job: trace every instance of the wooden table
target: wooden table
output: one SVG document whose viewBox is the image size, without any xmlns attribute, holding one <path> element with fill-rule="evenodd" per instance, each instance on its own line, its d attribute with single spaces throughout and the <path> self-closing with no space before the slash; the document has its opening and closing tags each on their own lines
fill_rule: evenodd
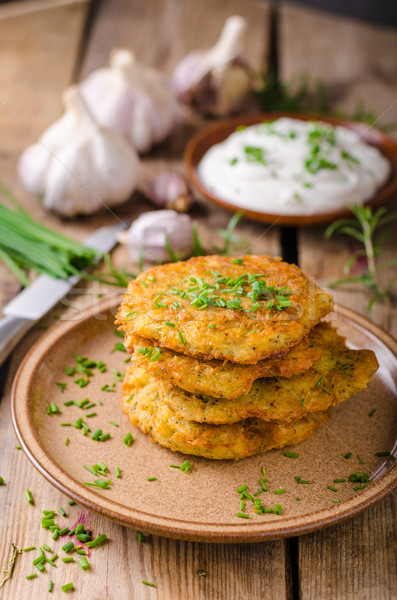
<svg viewBox="0 0 397 600">
<path fill-rule="evenodd" d="M 0 128 L 0 179 L 9 186 L 36 218 L 79 239 L 110 220 L 107 213 L 86 219 L 64 222 L 46 213 L 22 188 L 15 175 L 18 154 L 61 112 L 60 93 L 71 81 L 81 79 L 93 69 L 105 64 L 112 47 L 133 47 L 139 60 L 170 73 L 177 60 L 191 49 L 212 44 L 228 14 L 243 14 L 249 21 L 246 53 L 257 70 L 265 66 L 269 56 L 269 39 L 273 39 L 271 57 L 283 79 L 307 71 L 325 82 L 333 105 L 351 112 L 359 100 L 381 116 L 380 123 L 397 122 L 397 31 L 286 4 L 275 13 L 266 2 L 227 0 L 104 0 L 99 3 L 56 1 L 54 7 L 24 15 L 6 17 L 11 5 L 0 7 Z M 95 531 L 105 532 L 112 542 L 96 551 L 91 572 L 84 572 L 65 564 L 52 575 L 56 585 L 55 598 L 64 597 L 59 587 L 70 576 L 75 585 L 74 598 L 94 600 L 155 598 L 173 600 L 267 598 L 274 600 L 383 600 L 397 598 L 396 541 L 396 497 L 391 495 L 371 509 L 339 525 L 299 538 L 250 545 L 210 545 L 150 537 L 145 544 L 138 543 L 136 533 L 89 512 L 86 519 Z M 45 532 L 40 527 L 40 509 L 65 505 L 67 499 L 35 471 L 22 452 L 18 452 L 10 417 L 10 392 L 12 379 L 24 353 L 42 333 L 37 327 L 23 340 L 2 372 L 3 397 L 0 409 L 0 472 L 7 484 L 0 489 L 0 556 L 2 565 L 8 559 L 11 541 L 22 547 L 46 542 Z M 339 277 L 351 249 L 350 241 L 340 236 L 325 242 L 323 227 L 298 230 L 282 230 L 245 221 L 241 223 L 240 232 L 254 242 L 253 251 L 298 259 L 300 266 L 323 285 Z M 141 182 L 168 166 L 181 170 L 181 154 L 188 137 L 204 122 L 190 116 L 181 131 L 167 144 L 143 159 Z M 12 579 L 0 590 L 0 599 L 22 600 L 47 598 L 45 578 L 26 581 L 25 575 L 31 571 L 31 557 L 25 552 L 17 561 Z M 195 211 L 204 235 L 228 222 L 229 214 L 201 201 L 201 208 Z M 338 290 L 337 301 L 364 313 L 368 296 L 361 288 Z M 391 333 L 397 334 L 397 312 L 380 303 L 374 307 L 371 318 Z M 0 301 L 2 306 L 18 292 L 19 284 L 0 263 Z M 137 192 L 131 201 L 117 212 L 131 219 L 150 205 Z M 43 321 L 56 327 L 56 319 L 65 313 L 58 307 Z M 37 500 L 34 509 L 25 502 L 24 490 L 29 486 Z M 114 260 L 121 264 L 127 260 L 124 249 L 117 249 Z M 391 257 L 395 243 L 392 235 L 384 253 Z M 157 589 L 144 587 L 141 580 L 156 581 Z M 197 577 L 198 568 L 207 571 L 207 577 Z M 31 2 L 33 9 L 44 2 Z"/>
</svg>

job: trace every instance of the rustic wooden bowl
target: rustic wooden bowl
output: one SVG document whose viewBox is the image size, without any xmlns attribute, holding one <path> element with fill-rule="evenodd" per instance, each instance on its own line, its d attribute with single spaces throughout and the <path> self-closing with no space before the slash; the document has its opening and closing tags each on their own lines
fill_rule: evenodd
<svg viewBox="0 0 397 600">
<path fill-rule="evenodd" d="M 210 147 L 225 140 L 240 125 L 252 125 L 282 117 L 287 117 L 305 120 L 319 120 L 335 125 L 340 125 L 355 131 L 369 144 L 378 148 L 385 157 L 390 161 L 392 168 L 389 179 L 373 198 L 367 201 L 366 205 L 373 207 L 378 207 L 390 201 L 397 193 L 397 144 L 390 136 L 378 129 L 365 124 L 344 119 L 316 114 L 271 112 L 254 115 L 242 116 L 216 122 L 206 127 L 195 134 L 187 144 L 184 154 L 184 162 L 188 177 L 192 184 L 205 198 L 230 211 L 235 212 L 243 210 L 246 216 L 256 221 L 288 226 L 309 226 L 328 223 L 336 219 L 351 216 L 348 208 L 325 213 L 309 215 L 292 215 L 272 214 L 243 209 L 220 198 L 207 189 L 198 177 L 197 170 L 200 160 Z"/>
</svg>

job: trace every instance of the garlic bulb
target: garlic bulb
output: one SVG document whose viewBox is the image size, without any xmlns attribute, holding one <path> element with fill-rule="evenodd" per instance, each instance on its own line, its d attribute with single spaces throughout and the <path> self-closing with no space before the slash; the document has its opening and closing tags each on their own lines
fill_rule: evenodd
<svg viewBox="0 0 397 600">
<path fill-rule="evenodd" d="M 193 202 L 193 198 L 189 187 L 184 177 L 178 173 L 172 172 L 163 172 L 152 180 L 148 194 L 148 196 L 152 203 L 159 208 L 163 208 L 175 210 L 178 212 L 185 212 L 189 209 Z"/>
<path fill-rule="evenodd" d="M 127 232 L 122 232 L 119 236 L 119 241 L 127 245 L 131 259 L 135 264 L 141 259 L 154 263 L 169 262 L 172 258 L 167 249 L 168 243 L 174 254 L 182 259 L 191 255 L 193 251 L 193 224 L 191 218 L 185 214 L 180 214 L 171 210 L 161 210 L 144 213 L 135 220 Z"/>
<path fill-rule="evenodd" d="M 114 206 L 123 202 L 131 195 L 136 183 L 139 165 L 137 154 L 124 139 L 100 127 L 88 109 L 76 86 L 72 86 L 64 92 L 63 99 L 65 110 L 64 115 L 44 132 L 39 142 L 27 148 L 21 156 L 18 165 L 18 174 L 25 187 L 34 195 L 41 197 L 45 208 L 53 211 L 62 216 L 71 217 L 77 214 L 90 214 L 105 206 Z"/>
<path fill-rule="evenodd" d="M 97 70 L 90 74 L 87 79 L 80 84 L 82 94 L 98 122 L 112 131 L 124 136 L 140 153 L 148 152 L 153 145 L 163 141 L 173 130 L 179 118 L 179 107 L 168 78 L 155 69 L 137 63 L 134 56 L 130 51 L 122 49 L 114 49 L 110 55 L 110 67 Z"/>
<path fill-rule="evenodd" d="M 218 116 L 225 116 L 240 109 L 251 88 L 251 76 L 248 66 L 240 57 L 242 50 L 242 40 L 246 27 L 246 20 L 239 16 L 231 16 L 226 21 L 220 36 L 215 45 L 211 49 L 193 51 L 183 58 L 174 71 L 172 78 L 174 88 L 179 99 L 195 107 L 200 113 Z"/>
</svg>

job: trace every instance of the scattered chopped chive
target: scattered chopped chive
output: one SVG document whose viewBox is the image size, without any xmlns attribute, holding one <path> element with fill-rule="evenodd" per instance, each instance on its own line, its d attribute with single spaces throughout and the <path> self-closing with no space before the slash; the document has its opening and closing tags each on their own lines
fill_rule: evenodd
<svg viewBox="0 0 397 600">
<path fill-rule="evenodd" d="M 341 478 L 339 479 L 334 479 L 334 483 L 342 483 L 346 482 L 346 479 L 345 478 Z"/>
<path fill-rule="evenodd" d="M 145 541 L 145 537 L 143 533 L 139 531 L 137 533 L 137 538 L 140 543 L 144 543 Z"/>
<path fill-rule="evenodd" d="M 96 406 L 96 403 L 92 402 L 88 404 L 83 408 L 86 410 L 88 410 L 93 407 Z"/>
<path fill-rule="evenodd" d="M 298 458 L 299 456 L 299 454 L 295 452 L 285 452 L 285 456 L 289 458 Z"/>
<path fill-rule="evenodd" d="M 339 503 L 342 501 L 339 499 L 332 499 L 332 502 L 335 503 Z"/>
<path fill-rule="evenodd" d="M 85 529 L 83 524 L 79 524 L 76 526 L 75 533 L 78 534 L 83 533 Z"/>
<path fill-rule="evenodd" d="M 133 443 L 134 439 L 131 433 L 129 432 L 128 432 L 123 439 L 123 443 L 128 447 Z"/>
<path fill-rule="evenodd" d="M 110 433 L 106 433 L 99 436 L 98 441 L 102 442 L 107 440 L 111 437 Z"/>
<path fill-rule="evenodd" d="M 72 557 L 63 557 L 62 560 L 62 562 L 67 563 L 75 562 L 74 558 Z"/>
<path fill-rule="evenodd" d="M 69 445 L 70 439 L 67 437 L 65 440 L 65 446 L 68 446 Z"/>
<path fill-rule="evenodd" d="M 144 580 L 141 582 L 145 585 L 152 587 L 156 587 L 157 586 L 153 583 L 149 582 L 145 580 Z"/>
<path fill-rule="evenodd" d="M 375 455 L 375 456 L 380 457 L 387 457 L 391 456 L 391 453 L 386 451 L 384 452 L 377 452 Z"/>
<path fill-rule="evenodd" d="M 74 535 L 75 531 L 75 529 L 71 529 L 73 530 L 68 531 L 68 536 L 70 536 Z"/>
<path fill-rule="evenodd" d="M 244 497 L 248 499 L 252 502 L 254 501 L 253 497 L 246 491 L 245 490 L 242 494 Z"/>
<path fill-rule="evenodd" d="M 154 481 L 158 478 L 156 477 L 149 477 L 148 476 L 147 481 Z"/>
<path fill-rule="evenodd" d="M 34 501 L 30 491 L 28 488 L 25 492 L 25 496 L 29 504 L 34 505 Z"/>
<path fill-rule="evenodd" d="M 36 565 L 36 567 L 40 572 L 44 572 L 46 569 L 44 563 L 45 561 L 44 560 L 42 561 Z"/>
<path fill-rule="evenodd" d="M 92 412 L 92 413 L 85 414 L 85 418 L 90 418 L 98 415 L 97 414 L 96 412 Z"/>
<path fill-rule="evenodd" d="M 53 582 L 54 581 L 50 580 L 48 588 L 48 592 L 52 592 L 53 588 Z"/>
<path fill-rule="evenodd" d="M 274 509 L 272 508 L 265 508 L 264 511 L 264 513 L 274 513 Z"/>
<path fill-rule="evenodd" d="M 29 580 L 37 577 L 37 573 L 33 573 L 27 576 L 26 577 L 27 580 Z"/>
<path fill-rule="evenodd" d="M 84 542 L 90 541 L 91 537 L 90 535 L 82 533 L 81 533 L 76 536 L 76 537 L 78 541 L 82 542 L 86 543 Z"/>
<path fill-rule="evenodd" d="M 40 556 L 33 560 L 32 563 L 35 566 L 45 560 L 45 559 L 44 555 L 40 555 Z"/>
<path fill-rule="evenodd" d="M 0 485 L 5 485 L 5 483 L 4 478 L 0 476 Z"/>
<path fill-rule="evenodd" d="M 52 552 L 51 551 L 50 547 L 46 544 L 43 544 L 43 549 L 48 552 Z"/>
<path fill-rule="evenodd" d="M 233 261 L 232 259 L 232 264 L 239 265 L 243 264 L 243 259 L 234 259 Z"/>
<path fill-rule="evenodd" d="M 80 555 L 84 555 L 86 556 L 87 554 L 88 553 L 84 550 L 78 549 L 77 548 L 76 553 Z"/>
<path fill-rule="evenodd" d="M 86 570 L 90 568 L 89 562 L 85 556 L 81 556 L 81 558 L 79 558 L 79 562 L 80 566 L 83 570 Z"/>
<path fill-rule="evenodd" d="M 310 484 L 311 482 L 307 480 L 303 480 L 300 476 L 295 476 L 295 479 L 298 484 Z"/>
<path fill-rule="evenodd" d="M 170 321 L 165 321 L 165 325 L 169 327 L 173 327 L 174 328 L 176 326 L 175 323 L 169 322 Z"/>
<path fill-rule="evenodd" d="M 185 343 L 184 340 L 181 330 L 180 332 L 179 330 L 178 335 L 179 339 L 182 345 L 183 344 Z"/>
<path fill-rule="evenodd" d="M 94 547 L 99 545 L 104 542 L 107 538 L 106 534 L 102 534 L 98 536 L 98 537 L 91 541 L 86 544 L 87 547 Z"/>
<path fill-rule="evenodd" d="M 68 423 L 70 422 L 66 423 L 61 423 L 60 425 L 63 427 L 72 426 L 72 423 Z"/>
<path fill-rule="evenodd" d="M 282 494 L 286 492 L 286 489 L 284 488 L 276 490 L 275 491 L 274 493 L 277 495 L 278 495 Z"/>
<path fill-rule="evenodd" d="M 74 543 L 71 541 L 62 546 L 63 551 L 67 553 L 71 551 L 74 547 Z"/>
<path fill-rule="evenodd" d="M 248 519 L 250 518 L 248 514 L 247 513 L 239 512 L 238 512 L 236 516 L 242 518 Z"/>
<path fill-rule="evenodd" d="M 72 506 L 76 504 L 76 502 L 72 500 L 71 499 L 68 503 L 68 505 Z"/>
<path fill-rule="evenodd" d="M 365 464 L 364 460 L 361 456 L 361 455 L 358 454 L 357 457 L 362 464 Z"/>
<path fill-rule="evenodd" d="M 368 415 L 368 417 L 372 417 L 375 413 L 377 409 L 375 408 L 373 408 Z"/>
<path fill-rule="evenodd" d="M 53 402 L 51 402 L 48 407 L 46 412 L 47 412 L 48 415 L 57 414 L 61 414 L 61 412 L 57 405 Z"/>
<path fill-rule="evenodd" d="M 116 427 L 119 427 L 119 424 L 115 423 L 114 421 L 110 421 L 110 425 L 111 424 Z"/>
<path fill-rule="evenodd" d="M 197 575 L 200 577 L 205 577 L 207 576 L 207 572 L 206 571 L 202 569 L 198 569 L 197 571 Z"/>
<path fill-rule="evenodd" d="M 328 485 L 327 488 L 334 492 L 335 492 L 339 491 L 334 487 L 330 485 Z"/>
<path fill-rule="evenodd" d="M 121 472 L 120 467 L 117 466 L 116 469 L 116 476 L 117 478 L 121 478 Z"/>
<path fill-rule="evenodd" d="M 59 529 L 55 529 L 53 532 L 52 536 L 51 536 L 53 540 L 57 540 L 59 536 Z"/>
<path fill-rule="evenodd" d="M 300 497 L 296 497 L 296 501 L 300 501 Z"/>
<path fill-rule="evenodd" d="M 58 512 L 64 517 L 67 517 L 68 516 L 64 510 L 62 509 L 64 508 L 58 508 Z"/>
<path fill-rule="evenodd" d="M 276 504 L 275 508 L 274 509 L 274 514 L 279 515 L 282 513 L 282 506 L 280 504 Z"/>
<path fill-rule="evenodd" d="M 23 548 L 22 550 L 23 552 L 27 552 L 33 550 L 37 549 L 36 548 L 36 546 L 31 546 L 29 547 Z"/>
<path fill-rule="evenodd" d="M 67 386 L 67 384 L 66 383 L 56 382 L 56 385 L 59 386 L 59 387 L 62 394 L 65 390 Z"/>
<path fill-rule="evenodd" d="M 240 493 L 241 493 L 247 489 L 248 487 L 248 485 L 246 484 L 241 485 L 238 489 L 237 487 L 237 492 Z"/>
<path fill-rule="evenodd" d="M 73 590 L 74 588 L 74 587 L 73 583 L 67 583 L 69 584 L 64 584 L 61 588 L 63 592 L 67 592 Z"/>
<path fill-rule="evenodd" d="M 351 452 L 349 452 L 345 455 L 344 456 L 345 459 L 349 459 L 352 455 L 353 453 Z"/>
<path fill-rule="evenodd" d="M 324 377 L 319 377 L 321 378 L 317 381 L 316 386 L 319 387 L 324 379 Z"/>
</svg>

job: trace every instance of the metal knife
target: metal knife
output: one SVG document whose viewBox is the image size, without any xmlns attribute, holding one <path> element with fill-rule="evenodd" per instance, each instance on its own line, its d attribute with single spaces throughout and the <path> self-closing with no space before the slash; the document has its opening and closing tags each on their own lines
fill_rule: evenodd
<svg viewBox="0 0 397 600">
<path fill-rule="evenodd" d="M 79 280 L 79 276 L 73 276 L 66 280 L 56 279 L 46 275 L 40 275 L 28 287 L 24 289 L 4 307 L 3 312 L 5 316 L 0 322 L 0 366 L 27 331 L 55 305 Z M 100 228 L 84 240 L 83 244 L 101 252 L 108 252 L 116 245 L 118 233 L 126 227 L 122 224 L 118 224 Z"/>
</svg>

